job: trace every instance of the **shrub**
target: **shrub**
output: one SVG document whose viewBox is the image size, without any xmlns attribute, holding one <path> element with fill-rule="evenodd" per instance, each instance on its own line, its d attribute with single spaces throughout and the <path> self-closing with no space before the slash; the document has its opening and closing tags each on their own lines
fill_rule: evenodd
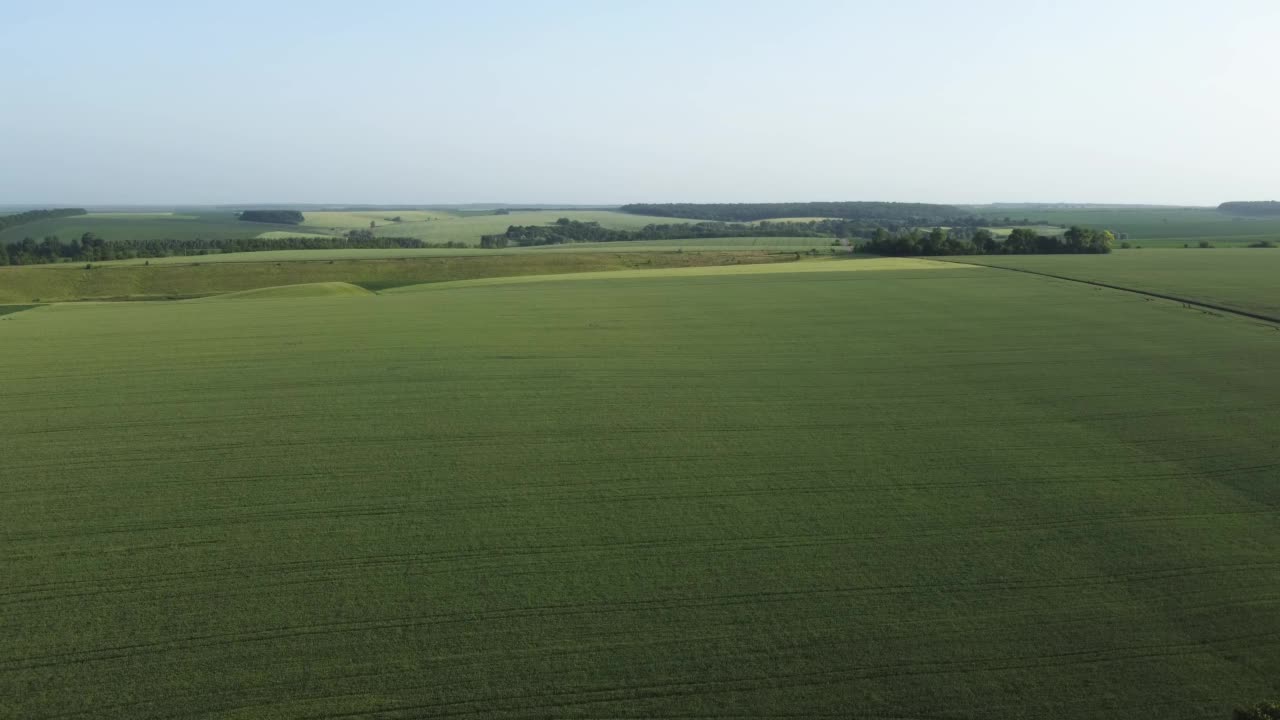
<svg viewBox="0 0 1280 720">
<path fill-rule="evenodd" d="M 1213 248 L 1213 244 L 1206 240 L 1203 240 L 1198 243 L 1198 248 Z"/>
<path fill-rule="evenodd" d="M 1263 240 L 1263 241 L 1252 243 L 1247 247 L 1254 248 L 1276 248 L 1276 243 L 1272 241 L 1268 240 Z"/>
</svg>

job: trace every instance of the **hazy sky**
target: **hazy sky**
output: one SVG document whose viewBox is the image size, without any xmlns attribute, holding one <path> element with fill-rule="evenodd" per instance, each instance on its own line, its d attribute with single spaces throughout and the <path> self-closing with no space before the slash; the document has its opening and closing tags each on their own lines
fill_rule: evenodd
<svg viewBox="0 0 1280 720">
<path fill-rule="evenodd" d="M 1280 0 L 967 0 L 644 2 L 350 2 L 58 2 L 54 0 L 0 0 L 0 204 L 327 202 L 374 203 L 881 200 L 956 202 L 1067 201 L 1215 204 L 1224 199 L 1280 199 Z"/>
</svg>

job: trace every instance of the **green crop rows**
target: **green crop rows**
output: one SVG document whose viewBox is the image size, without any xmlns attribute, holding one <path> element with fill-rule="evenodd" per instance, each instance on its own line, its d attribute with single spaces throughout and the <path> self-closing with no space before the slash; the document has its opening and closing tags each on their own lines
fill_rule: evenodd
<svg viewBox="0 0 1280 720">
<path fill-rule="evenodd" d="M 996 269 L 858 259 L 751 269 L 653 271 L 535 282 L 489 280 L 377 295 L 275 291 L 237 301 L 54 305 L 6 316 L 1 324 L 0 483 L 0 718 L 298 717 L 530 717 L 1227 718 L 1231 706 L 1276 694 L 1280 661 L 1280 545 L 1275 431 L 1280 425 L 1280 333 L 1259 324 L 1119 292 Z"/>
</svg>

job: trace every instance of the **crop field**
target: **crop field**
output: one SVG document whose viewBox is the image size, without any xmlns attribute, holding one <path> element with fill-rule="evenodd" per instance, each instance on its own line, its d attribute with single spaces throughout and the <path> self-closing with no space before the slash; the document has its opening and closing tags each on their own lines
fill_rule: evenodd
<svg viewBox="0 0 1280 720">
<path fill-rule="evenodd" d="M 91 268 L 72 264 L 0 267 L 0 304 L 25 304 L 80 300 L 173 299 L 297 284 L 347 282 L 377 290 L 403 285 L 500 276 L 717 265 L 788 262 L 798 259 L 794 253 L 774 254 L 743 248 L 735 251 L 679 252 L 670 251 L 613 253 L 600 251 L 554 253 L 459 251 L 454 255 L 341 259 L 348 251 L 292 251 L 289 259 L 262 258 L 276 253 L 242 253 L 250 262 L 205 262 L 205 257 L 224 259 L 230 256 L 204 256 L 181 258 L 186 262 L 138 262 L 93 264 Z"/>
<path fill-rule="evenodd" d="M 0 367 L 5 368 L 0 457 L 0 718 L 303 717 L 853 717 L 944 720 L 971 718 L 1228 718 L 1232 706 L 1280 694 L 1280 488 L 1273 436 L 1280 425 L 1280 333 L 1261 324 L 1075 283 L 972 265 L 853 258 L 714 270 L 655 270 L 552 279 L 471 281 L 371 294 L 346 285 L 272 290 L 233 301 L 58 304 L 0 317 Z"/>
<path fill-rule="evenodd" d="M 278 225 L 242 222 L 230 211 L 201 210 L 179 213 L 129 212 L 98 213 L 45 220 L 16 226 L 0 231 L 0 243 L 15 243 L 28 236 L 38 240 L 51 234 L 68 241 L 89 232 L 110 240 L 151 239 L 170 239 L 186 240 L 198 238 L 213 239 L 248 238 L 282 228 Z"/>
<path fill-rule="evenodd" d="M 1178 297 L 1280 318 L 1280 249 L 1180 249 L 1176 250 L 1144 249 L 1101 255 L 995 256 L 956 259 L 989 265 L 1030 270 Z"/>
<path fill-rule="evenodd" d="M 1251 243 L 1267 240 L 1280 243 L 1280 219 L 1245 218 L 1222 213 L 1212 208 L 1171 208 L 1063 209 L 1044 210 L 1028 209 L 975 209 L 981 214 L 991 217 L 1029 217 L 1063 225 L 1076 225 L 1113 230 L 1118 233 L 1127 233 L 1129 242 L 1141 245 L 1145 248 L 1195 246 L 1201 241 L 1209 241 L 1220 247 L 1246 246 Z"/>
</svg>

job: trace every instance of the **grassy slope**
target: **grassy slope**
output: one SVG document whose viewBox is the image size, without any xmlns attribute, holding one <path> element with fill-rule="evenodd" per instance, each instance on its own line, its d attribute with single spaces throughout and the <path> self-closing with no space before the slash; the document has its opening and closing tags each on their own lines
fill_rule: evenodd
<svg viewBox="0 0 1280 720">
<path fill-rule="evenodd" d="M 859 256 L 852 258 L 824 258 L 799 262 L 786 262 L 763 264 L 742 264 L 731 266 L 708 266 L 590 272 L 494 277 L 402 286 L 387 290 L 388 294 L 446 291 L 465 286 L 469 287 L 554 282 L 629 279 L 700 278 L 711 277 L 735 281 L 742 276 L 788 274 L 889 271 L 919 273 L 942 270 L 962 270 L 979 268 L 958 263 L 947 263 L 918 258 L 889 258 L 869 256 Z M 904 273 L 899 278 L 910 277 Z"/>
<path fill-rule="evenodd" d="M 823 253 L 830 252 L 829 239 L 817 238 L 794 238 L 748 237 L 737 238 L 599 243 L 584 243 L 531 247 L 512 247 L 500 249 L 461 248 L 288 250 L 124 260 L 95 263 L 95 266 L 179 264 L 234 262 L 326 261 L 336 259 L 378 259 L 401 258 L 489 256 L 508 254 L 574 254 L 588 252 L 657 252 L 678 250 L 705 251 L 793 252 L 815 249 Z"/>
<path fill-rule="evenodd" d="M 216 302 L 232 300 L 288 299 L 322 297 L 355 297 L 372 295 L 372 292 L 362 287 L 343 282 L 322 282 L 261 288 L 217 295 L 192 300 L 189 302 Z"/>
<path fill-rule="evenodd" d="M 103 264 L 87 270 L 81 265 L 0 267 L 0 303 L 50 302 L 81 299 L 185 297 L 297 284 L 324 282 L 348 282 L 375 289 L 418 283 L 498 276 L 768 262 L 794 259 L 793 255 L 773 256 L 758 252 L 695 252 L 611 253 L 603 252 L 524 254 L 478 254 L 455 257 L 367 260 L 321 260 L 305 262 L 267 262 L 176 264 Z"/>
<path fill-rule="evenodd" d="M 1280 573 L 1273 433 L 1280 421 L 1279 334 L 1245 322 L 1025 275 L 980 269 L 932 273 L 846 272 L 520 284 L 334 300 L 57 306 L 14 315 L 0 325 L 6 397 L 0 408 L 4 607 L 0 619 L 0 717 L 286 716 L 380 710 L 385 718 L 456 714 L 496 717 L 706 716 L 973 717 L 1226 717 L 1228 705 L 1275 694 L 1280 655 Z"/>
<path fill-rule="evenodd" d="M 1108 255 L 996 256 L 956 259 L 992 265 L 1026 269 L 1165 294 L 1280 317 L 1280 249 L 1183 249 L 1171 250 L 1145 249 L 1140 251 L 1118 251 Z"/>
</svg>

